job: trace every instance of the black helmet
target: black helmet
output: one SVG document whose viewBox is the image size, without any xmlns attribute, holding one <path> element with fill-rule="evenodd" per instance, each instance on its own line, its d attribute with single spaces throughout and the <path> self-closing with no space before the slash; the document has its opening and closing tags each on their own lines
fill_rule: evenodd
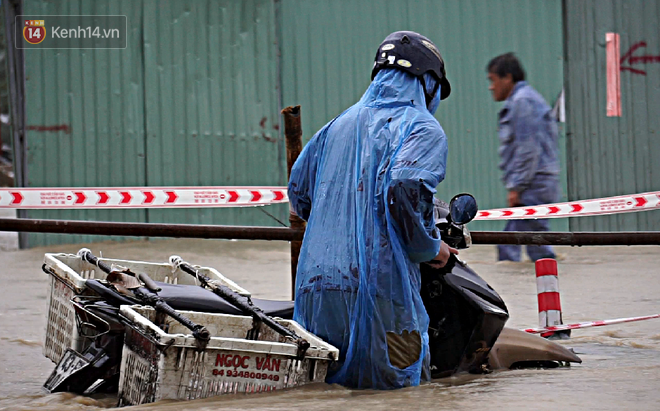
<svg viewBox="0 0 660 411">
<path fill-rule="evenodd" d="M 436 46 L 427 38 L 415 32 L 407 31 L 399 31 L 388 35 L 378 48 L 372 72 L 371 79 L 373 80 L 378 72 L 383 68 L 396 68 L 407 72 L 419 78 L 424 86 L 427 106 L 437 92 L 438 83 L 441 87 L 441 100 L 447 99 L 451 91 L 451 87 L 446 77 L 444 62 Z M 423 75 L 429 71 L 437 82 L 432 93 L 428 93 Z"/>
</svg>

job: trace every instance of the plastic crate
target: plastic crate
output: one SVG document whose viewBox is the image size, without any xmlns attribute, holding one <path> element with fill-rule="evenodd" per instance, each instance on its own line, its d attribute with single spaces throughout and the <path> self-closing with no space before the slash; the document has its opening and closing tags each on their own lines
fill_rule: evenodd
<svg viewBox="0 0 660 411">
<path fill-rule="evenodd" d="M 44 271 L 51 275 L 50 288 L 48 295 L 48 311 L 43 352 L 46 357 L 57 363 L 68 347 L 81 353 L 91 342 L 80 335 L 76 325 L 75 314 L 71 301 L 74 296 L 88 294 L 92 292 L 86 289 L 85 283 L 86 279 L 106 279 L 106 274 L 96 267 L 73 254 L 56 254 L 46 253 L 44 259 Z M 173 272 L 170 264 L 100 258 L 100 260 L 110 264 L 117 264 L 128 268 L 135 272 L 144 272 L 156 281 L 178 284 L 196 284 L 196 279 L 190 275 L 178 269 Z M 214 268 L 198 267 L 201 273 L 227 286 L 242 295 L 249 296 L 249 292 L 223 276 Z"/>
<path fill-rule="evenodd" d="M 306 331 L 294 321 L 278 319 L 278 322 L 310 342 L 310 347 L 302 360 L 296 359 L 298 345 L 289 342 L 264 324 L 259 324 L 258 340 L 244 339 L 254 325 L 253 318 L 245 316 L 192 312 L 180 312 L 194 322 L 205 326 L 213 336 L 206 347 L 200 350 L 196 341 L 188 329 L 168 316 L 159 314 L 150 307 L 136 306 L 121 306 L 120 313 L 127 321 L 120 373 L 119 392 L 119 406 L 144 404 L 165 399 L 189 400 L 239 392 L 262 392 L 324 381 L 329 363 L 338 359 L 338 349 Z"/>
</svg>

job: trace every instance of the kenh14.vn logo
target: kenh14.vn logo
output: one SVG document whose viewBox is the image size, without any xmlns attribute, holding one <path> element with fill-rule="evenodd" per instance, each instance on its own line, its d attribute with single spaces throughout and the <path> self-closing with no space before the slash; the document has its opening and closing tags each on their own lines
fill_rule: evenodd
<svg viewBox="0 0 660 411">
<path fill-rule="evenodd" d="M 45 39 L 46 35 L 45 20 L 25 20 L 23 31 L 23 36 L 28 43 L 33 44 L 39 44 Z"/>
</svg>

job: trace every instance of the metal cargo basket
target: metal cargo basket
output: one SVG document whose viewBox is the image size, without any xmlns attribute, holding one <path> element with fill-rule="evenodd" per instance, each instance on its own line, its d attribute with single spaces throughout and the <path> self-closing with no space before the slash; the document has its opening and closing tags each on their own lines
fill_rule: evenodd
<svg viewBox="0 0 660 411">
<path fill-rule="evenodd" d="M 96 267 L 73 254 L 58 254 L 46 253 L 44 259 L 43 270 L 51 275 L 50 288 L 48 295 L 48 311 L 43 350 L 43 354 L 57 364 L 67 348 L 71 348 L 78 352 L 82 352 L 91 342 L 80 335 L 76 322 L 74 309 L 70 301 L 74 296 L 92 294 L 85 286 L 86 279 L 105 279 L 107 275 Z M 101 258 L 106 263 L 124 266 L 136 272 L 143 272 L 149 275 L 155 281 L 177 284 L 196 284 L 196 279 L 188 274 L 178 269 L 174 271 L 171 265 L 167 263 L 155 263 Z M 249 297 L 250 293 L 222 275 L 214 269 L 201 267 L 200 272 L 224 285 L 245 296 Z"/>
<path fill-rule="evenodd" d="M 302 360 L 297 358 L 298 347 L 265 325 L 258 322 L 257 340 L 244 338 L 256 326 L 252 317 L 223 314 L 192 312 L 180 312 L 197 324 L 204 325 L 213 336 L 205 347 L 200 349 L 196 340 L 183 325 L 149 307 L 137 306 L 121 306 L 120 313 L 127 321 L 120 373 L 119 392 L 119 406 L 144 404 L 166 399 L 189 400 L 239 392 L 263 392 L 292 387 L 325 380 L 329 363 L 338 358 L 338 350 L 304 329 L 294 321 L 277 319 L 278 322 L 308 341 L 310 345 Z"/>
</svg>

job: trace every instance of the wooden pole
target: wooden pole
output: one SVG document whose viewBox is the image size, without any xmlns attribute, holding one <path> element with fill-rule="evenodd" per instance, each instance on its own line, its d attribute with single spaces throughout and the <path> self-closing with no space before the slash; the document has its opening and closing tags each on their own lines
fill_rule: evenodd
<svg viewBox="0 0 660 411">
<path fill-rule="evenodd" d="M 290 179 L 291 170 L 294 164 L 302 150 L 302 133 L 300 111 L 300 105 L 294 107 L 290 106 L 282 110 L 284 118 L 284 130 L 286 142 L 287 172 L 287 179 Z M 302 240 L 291 240 L 291 285 L 292 299 L 295 299 L 295 288 L 297 268 L 300 251 L 302 244 Z M 305 232 L 306 222 L 296 215 L 290 205 L 290 213 L 289 217 L 290 227 L 292 230 Z"/>
</svg>

